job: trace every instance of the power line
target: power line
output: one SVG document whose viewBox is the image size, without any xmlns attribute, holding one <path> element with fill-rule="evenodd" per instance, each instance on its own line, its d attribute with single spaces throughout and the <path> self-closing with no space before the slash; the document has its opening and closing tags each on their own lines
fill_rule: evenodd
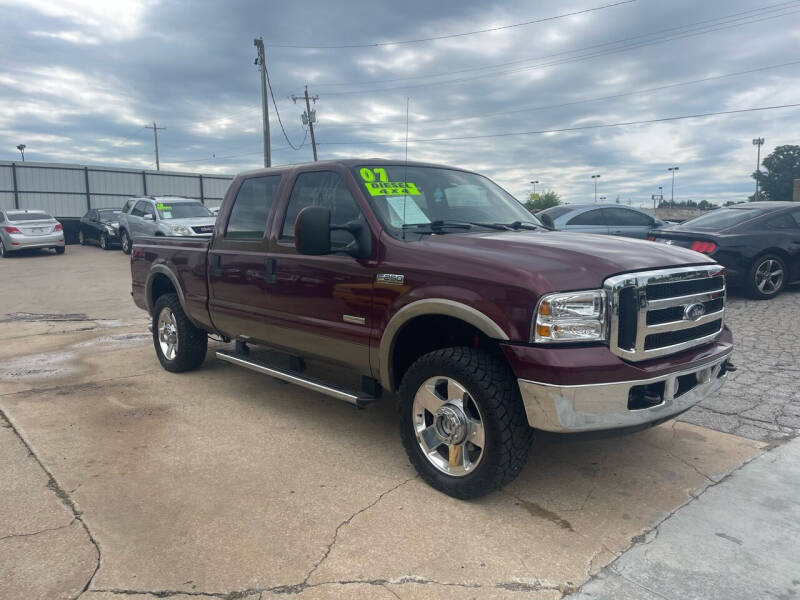
<svg viewBox="0 0 800 600">
<path fill-rule="evenodd" d="M 596 129 L 665 122 L 722 115 L 728 115 L 796 107 L 800 107 L 800 103 L 762 107 L 757 107 L 725 111 L 721 111 L 634 121 L 588 125 L 554 129 L 526 131 L 464 136 L 409 139 L 410 143 L 420 143 L 450 141 L 457 141 L 530 135 L 567 132 Z M 404 143 L 404 140 L 377 140 L 375 141 L 355 141 L 317 142 L 321 145 L 349 145 L 372 144 L 393 144 Z"/>
<path fill-rule="evenodd" d="M 635 2 L 637 0 L 622 0 L 617 2 L 600 6 L 543 18 L 484 29 L 438 36 L 398 41 L 355 44 L 329 45 L 307 45 L 285 44 L 268 44 L 268 47 L 277 48 L 310 49 L 339 49 L 376 47 L 419 43 L 467 36 L 503 30 L 540 23 L 592 12 Z"/>
<path fill-rule="evenodd" d="M 577 56 L 564 58 L 559 60 L 467 77 L 409 85 L 404 85 L 387 87 L 369 88 L 347 91 L 321 93 L 325 97 L 353 95 L 367 93 L 379 93 L 462 83 L 476 80 L 566 64 L 573 63 L 663 43 L 756 23 L 767 20 L 787 16 L 800 11 L 796 10 L 757 19 L 750 19 L 739 23 L 731 22 L 711 27 L 707 27 L 703 30 L 683 33 L 611 49 Z M 744 19 L 736 19 L 740 21 Z"/>
<path fill-rule="evenodd" d="M 303 140 L 299 146 L 295 146 L 288 137 L 281 119 L 270 81 L 268 71 L 265 63 L 264 67 L 266 75 L 267 84 L 280 127 L 286 141 L 293 150 L 298 151 L 303 148 L 306 138 L 308 134 L 308 130 L 306 130 Z"/>
<path fill-rule="evenodd" d="M 549 109 L 568 107 L 586 103 L 620 98 L 634 95 L 651 93 L 700 83 L 771 70 L 800 64 L 800 60 L 776 65 L 772 65 L 741 71 L 659 86 L 651 88 L 636 90 L 610 95 L 584 99 L 564 103 L 544 105 L 530 105 L 501 111 L 446 118 L 435 117 L 435 124 L 459 121 L 478 120 L 494 116 L 530 112 Z M 377 124 L 374 122 L 341 123 L 342 126 L 371 126 Z M 423 121 L 420 123 L 433 123 L 434 121 Z"/>
<path fill-rule="evenodd" d="M 478 67 L 474 67 L 433 74 L 412 76 L 356 82 L 339 82 L 333 83 L 315 82 L 316 87 L 334 87 L 368 85 L 432 78 L 485 70 L 489 70 L 557 57 L 624 43 L 639 39 L 685 29 L 689 30 L 705 24 L 701 29 L 727 24 L 722 22 L 732 19 L 731 23 L 736 21 L 759 16 L 771 12 L 784 10 L 788 9 L 788 5 L 796 5 L 800 0 L 789 0 L 780 3 L 759 8 L 742 11 L 711 19 L 702 20 L 687 24 L 654 31 L 616 40 L 551 54 Z M 706 25 L 710 23 L 715 23 L 715 25 Z"/>
</svg>

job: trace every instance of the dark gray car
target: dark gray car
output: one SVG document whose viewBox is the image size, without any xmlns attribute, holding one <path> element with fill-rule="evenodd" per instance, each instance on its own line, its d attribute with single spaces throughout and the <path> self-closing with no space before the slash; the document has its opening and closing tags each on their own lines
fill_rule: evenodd
<svg viewBox="0 0 800 600">
<path fill-rule="evenodd" d="M 656 229 L 669 226 L 669 224 L 642 211 L 634 208 L 615 204 L 572 204 L 558 206 L 547 209 L 536 214 L 541 221 L 554 229 L 587 233 L 608 234 L 645 239 L 651 229 Z"/>
</svg>

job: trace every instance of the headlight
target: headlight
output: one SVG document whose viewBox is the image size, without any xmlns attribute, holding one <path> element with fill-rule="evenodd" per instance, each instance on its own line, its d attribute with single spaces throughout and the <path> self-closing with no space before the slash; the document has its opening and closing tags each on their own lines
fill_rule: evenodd
<svg viewBox="0 0 800 600">
<path fill-rule="evenodd" d="M 170 225 L 170 232 L 175 235 L 180 235 L 185 236 L 192 235 L 191 231 L 188 227 L 180 225 Z"/>
<path fill-rule="evenodd" d="M 575 292 L 549 294 L 542 297 L 537 306 L 534 323 L 532 340 L 537 343 L 578 342 L 603 341 L 606 339 L 606 294 L 604 290 L 590 290 Z"/>
<path fill-rule="evenodd" d="M 117 229 L 112 225 L 105 225 L 105 229 L 108 234 L 112 235 L 116 235 L 117 233 Z"/>
</svg>

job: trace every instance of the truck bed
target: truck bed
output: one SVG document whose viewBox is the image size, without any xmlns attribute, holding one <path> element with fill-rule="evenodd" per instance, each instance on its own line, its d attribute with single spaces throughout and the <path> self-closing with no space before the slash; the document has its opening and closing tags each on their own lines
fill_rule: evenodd
<svg viewBox="0 0 800 600">
<path fill-rule="evenodd" d="M 132 295 L 137 306 L 146 310 L 151 311 L 150 293 L 154 286 L 172 284 L 181 301 L 189 318 L 198 326 L 210 332 L 214 332 L 208 311 L 207 258 L 211 238 L 152 236 L 134 238 L 131 255 Z"/>
</svg>

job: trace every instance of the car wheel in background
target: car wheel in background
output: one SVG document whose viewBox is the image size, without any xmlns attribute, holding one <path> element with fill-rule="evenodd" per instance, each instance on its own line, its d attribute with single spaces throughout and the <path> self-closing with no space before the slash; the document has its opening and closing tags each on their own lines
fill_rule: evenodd
<svg viewBox="0 0 800 600">
<path fill-rule="evenodd" d="M 79 244 L 82 245 L 86 245 L 86 241 L 84 232 L 81 230 L 78 235 Z"/>
<path fill-rule="evenodd" d="M 58 247 L 54 247 L 55 253 L 59 255 L 64 254 L 65 252 L 65 246 L 56 246 Z"/>
<path fill-rule="evenodd" d="M 120 238 L 121 238 L 121 242 L 122 250 L 125 254 L 131 254 L 131 241 L 127 231 L 126 230 L 122 230 Z"/>
<path fill-rule="evenodd" d="M 2 239 L 0 239 L 0 257 L 4 258 L 8 258 L 9 257 L 9 253 L 6 249 Z"/>
<path fill-rule="evenodd" d="M 110 249 L 109 248 L 108 242 L 107 235 L 104 231 L 100 237 L 99 244 L 101 249 L 106 250 Z"/>
<path fill-rule="evenodd" d="M 747 286 L 750 296 L 756 299 L 769 299 L 778 295 L 785 285 L 787 277 L 786 266 L 782 258 L 773 254 L 766 254 L 757 258 L 754 262 L 748 274 Z"/>
<path fill-rule="evenodd" d="M 425 481 L 435 488 L 451 496 L 466 499 L 485 495 L 512 481 L 521 471 L 527 460 L 533 437 L 515 379 L 506 364 L 491 355 L 466 347 L 455 347 L 434 351 L 419 358 L 404 375 L 399 393 L 401 436 L 409 459 Z"/>
<path fill-rule="evenodd" d="M 204 361 L 207 350 L 207 333 L 197 327 L 187 318 L 176 293 L 171 293 L 160 296 L 155 304 L 152 315 L 152 326 L 153 340 L 157 357 L 163 368 L 171 372 L 180 372 L 192 370 L 200 366 Z"/>
</svg>

